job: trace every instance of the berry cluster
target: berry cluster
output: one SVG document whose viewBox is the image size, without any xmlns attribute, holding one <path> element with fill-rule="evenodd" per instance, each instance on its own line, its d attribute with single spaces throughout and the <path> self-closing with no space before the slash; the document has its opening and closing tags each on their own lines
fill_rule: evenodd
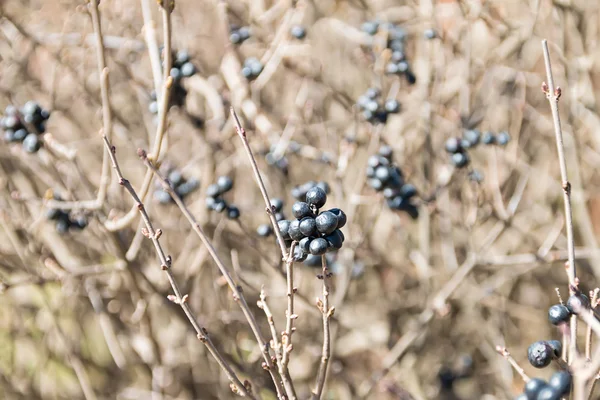
<svg viewBox="0 0 600 400">
<path fill-rule="evenodd" d="M 381 123 L 385 124 L 387 122 L 388 114 L 398 113 L 400 110 L 400 103 L 395 99 L 389 99 L 382 103 L 381 104 L 377 101 L 381 94 L 379 90 L 375 88 L 369 88 L 364 94 L 359 97 L 357 104 L 361 110 L 365 119 L 372 123 Z"/>
<path fill-rule="evenodd" d="M 242 43 L 246 40 L 250 38 L 251 34 L 250 27 L 246 26 L 239 27 L 235 25 L 230 25 L 230 34 L 229 38 L 231 43 L 236 45 Z"/>
<path fill-rule="evenodd" d="M 55 226 L 56 231 L 60 234 L 64 234 L 68 232 L 71 228 L 79 230 L 83 229 L 87 226 L 88 222 L 86 216 L 79 214 L 75 214 L 71 215 L 68 211 L 57 209 L 51 208 L 47 210 L 46 216 L 48 220 L 56 221 Z M 53 198 L 58 201 L 62 200 L 60 196 L 54 194 Z"/>
<path fill-rule="evenodd" d="M 368 184 L 378 192 L 382 192 L 389 207 L 394 210 L 405 211 L 415 220 L 418 216 L 418 208 L 411 202 L 417 193 L 416 186 L 405 182 L 399 167 L 393 163 L 392 158 L 393 152 L 391 146 L 385 145 L 379 149 L 378 154 L 371 156 L 368 160 L 367 172 Z"/>
<path fill-rule="evenodd" d="M 559 400 L 566 396 L 568 396 L 570 392 L 572 380 L 571 374 L 567 371 L 559 371 L 554 373 L 547 382 L 539 378 L 530 379 L 525 385 L 524 392 L 516 397 L 515 400 Z"/>
<path fill-rule="evenodd" d="M 208 186 L 206 193 L 207 194 L 206 201 L 206 205 L 208 209 L 218 212 L 226 211 L 226 214 L 229 219 L 237 219 L 240 215 L 240 210 L 235 205 L 226 203 L 222 196 L 233 188 L 233 182 L 231 178 L 227 176 L 222 176 L 217 179 L 217 182 Z"/>
<path fill-rule="evenodd" d="M 176 53 L 173 53 L 173 64 L 169 74 L 173 79 L 173 84 L 170 95 L 169 102 L 169 106 L 181 106 L 184 104 L 187 93 L 186 89 L 182 85 L 182 79 L 193 76 L 197 71 L 196 67 L 190 60 L 190 56 L 188 52 L 184 50 L 181 50 Z M 149 111 L 153 114 L 157 114 L 159 106 L 157 100 L 157 96 L 155 91 L 151 91 L 151 97 L 152 101 L 149 106 Z"/>
<path fill-rule="evenodd" d="M 445 149 L 451 156 L 451 161 L 454 166 L 458 168 L 466 167 L 470 163 L 470 158 L 467 151 L 468 149 L 476 147 L 480 142 L 487 145 L 497 144 L 504 147 L 510 140 L 510 135 L 504 131 L 496 135 L 490 131 L 486 132 L 482 135 L 480 131 L 475 129 L 464 130 L 462 138 L 458 137 L 453 137 L 448 139 L 445 144 Z"/>
<path fill-rule="evenodd" d="M 299 245 L 295 248 L 294 255 L 295 261 L 303 261 L 307 259 L 308 255 L 319 256 L 329 251 L 334 251 L 340 249 L 345 239 L 340 229 L 347 223 L 346 215 L 341 209 L 335 208 L 322 212 L 318 210 L 325 205 L 327 198 L 326 191 L 316 185 L 306 192 L 305 201 L 299 201 L 293 204 L 292 209 L 295 220 L 279 220 L 278 225 L 283 237 L 287 242 L 296 241 Z"/>
<path fill-rule="evenodd" d="M 258 58 L 254 57 L 249 57 L 244 60 L 244 63 L 241 72 L 244 77 L 249 80 L 253 80 L 257 78 L 262 71 L 264 66 L 263 65 Z"/>
<path fill-rule="evenodd" d="M 36 101 L 28 101 L 20 110 L 16 107 L 12 105 L 7 106 L 4 114 L 0 119 L 0 127 L 4 132 L 4 140 L 7 142 L 21 142 L 23 148 L 26 152 L 33 153 L 37 152 L 40 148 L 42 144 L 39 135 L 45 132 L 45 125 L 50 115 L 49 111 L 43 109 Z"/>
<path fill-rule="evenodd" d="M 175 168 L 171 168 L 168 172 L 167 178 L 171 186 L 177 195 L 182 199 L 199 187 L 199 181 L 194 178 L 189 179 L 184 178 L 181 172 Z M 174 201 L 173 200 L 168 192 L 157 182 L 157 188 L 154 193 L 154 199 L 161 204 L 168 204 Z"/>
</svg>

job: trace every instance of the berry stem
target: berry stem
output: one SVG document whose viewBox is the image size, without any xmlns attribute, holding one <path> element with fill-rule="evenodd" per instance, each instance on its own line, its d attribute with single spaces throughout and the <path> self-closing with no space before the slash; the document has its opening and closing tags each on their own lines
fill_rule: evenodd
<svg viewBox="0 0 600 400">
<path fill-rule="evenodd" d="M 327 375 L 328 365 L 331 354 L 330 325 L 330 321 L 335 309 L 329 306 L 329 293 L 330 289 L 329 285 L 330 273 L 328 269 L 326 255 L 322 255 L 322 279 L 323 283 L 322 288 L 322 299 L 317 299 L 317 304 L 323 316 L 323 341 L 322 354 L 318 373 L 316 381 L 316 386 L 311 399 L 316 400 L 320 400 L 325 384 Z"/>
</svg>

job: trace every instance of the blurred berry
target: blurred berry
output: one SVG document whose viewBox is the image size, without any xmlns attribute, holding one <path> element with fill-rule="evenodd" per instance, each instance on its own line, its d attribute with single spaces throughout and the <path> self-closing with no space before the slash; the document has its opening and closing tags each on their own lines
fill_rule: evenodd
<svg viewBox="0 0 600 400">
<path fill-rule="evenodd" d="M 240 214 L 240 213 L 239 209 L 235 206 L 231 205 L 227 207 L 227 217 L 230 219 L 235 219 L 239 218 Z"/>
<path fill-rule="evenodd" d="M 558 371 L 552 375 L 548 382 L 548 385 L 553 388 L 562 395 L 568 395 L 571 388 L 572 378 L 571 374 L 567 371 Z"/>
<path fill-rule="evenodd" d="M 221 194 L 221 190 L 219 186 L 216 184 L 212 184 L 207 187 L 206 194 L 209 197 L 216 197 Z"/>
<path fill-rule="evenodd" d="M 227 176 L 222 176 L 217 179 L 216 185 L 217 185 L 219 189 L 219 193 L 222 194 L 227 192 L 232 189 L 233 185 L 233 182 L 231 178 Z"/>
<path fill-rule="evenodd" d="M 282 212 L 281 211 L 283 207 L 283 200 L 282 200 L 278 198 L 272 198 L 270 202 L 276 213 Z"/>
<path fill-rule="evenodd" d="M 507 145 L 511 138 L 507 131 L 503 131 L 499 133 L 496 138 L 496 141 L 498 145 L 503 146 Z"/>
<path fill-rule="evenodd" d="M 458 152 L 462 150 L 461 145 L 461 141 L 459 138 L 453 137 L 448 139 L 447 139 L 445 143 L 445 150 L 449 153 L 453 154 Z"/>
<path fill-rule="evenodd" d="M 453 164 L 458 168 L 462 168 L 466 166 L 469 162 L 469 158 L 467 154 L 465 153 L 454 153 L 451 159 Z"/>
<path fill-rule="evenodd" d="M 306 34 L 306 30 L 304 27 L 297 25 L 296 25 L 292 27 L 290 32 L 293 37 L 297 39 L 301 39 L 305 38 Z"/>
<path fill-rule="evenodd" d="M 378 30 L 379 25 L 377 22 L 373 21 L 366 21 L 368 22 L 364 22 L 361 26 L 361 30 L 366 33 L 372 36 L 376 34 Z"/>
<path fill-rule="evenodd" d="M 493 133 L 488 131 L 484 133 L 482 138 L 482 142 L 487 145 L 494 144 L 496 141 L 496 137 Z"/>
<path fill-rule="evenodd" d="M 536 400 L 560 400 L 562 396 L 560 392 L 556 389 L 549 386 L 545 386 L 545 387 L 541 389 L 536 398 Z"/>
<path fill-rule="evenodd" d="M 190 62 L 186 62 L 181 66 L 180 70 L 183 77 L 188 77 L 193 76 L 196 72 L 197 71 L 195 65 Z"/>
<path fill-rule="evenodd" d="M 257 229 L 257 234 L 261 237 L 266 237 L 270 236 L 273 232 L 271 225 L 267 224 L 261 224 Z"/>
<path fill-rule="evenodd" d="M 469 142 L 471 146 L 475 146 L 480 143 L 479 142 L 481 137 L 481 132 L 475 129 L 471 129 L 473 130 L 466 130 L 463 135 L 463 138 Z"/>
<path fill-rule="evenodd" d="M 576 315 L 585 309 L 590 309 L 590 303 L 589 298 L 585 295 L 579 292 L 570 296 L 567 302 L 566 306 L 571 313 Z"/>
<path fill-rule="evenodd" d="M 160 203 L 161 204 L 169 204 L 171 201 L 171 197 L 169 193 L 162 189 L 161 189 L 154 191 L 154 199 Z"/>
<path fill-rule="evenodd" d="M 537 395 L 547 384 L 544 380 L 537 378 L 532 378 L 525 384 L 524 393 L 527 397 L 527 399 L 536 399 Z"/>
<path fill-rule="evenodd" d="M 26 152 L 33 153 L 37 151 L 38 151 L 41 146 L 41 143 L 37 134 L 33 133 L 31 133 L 27 135 L 23 141 L 23 148 Z"/>
<path fill-rule="evenodd" d="M 400 105 L 398 101 L 394 99 L 388 99 L 385 103 L 385 107 L 384 105 L 385 110 L 389 113 L 395 113 L 399 112 L 400 108 Z"/>
<path fill-rule="evenodd" d="M 437 36 L 436 32 L 432 29 L 427 29 L 424 31 L 424 35 L 425 39 L 431 40 L 435 38 Z"/>
</svg>

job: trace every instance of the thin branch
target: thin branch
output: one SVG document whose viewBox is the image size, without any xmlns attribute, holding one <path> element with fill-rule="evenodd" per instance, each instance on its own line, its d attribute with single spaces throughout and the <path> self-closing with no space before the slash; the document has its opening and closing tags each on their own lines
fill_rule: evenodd
<svg viewBox="0 0 600 400">
<path fill-rule="evenodd" d="M 524 370 L 516 361 L 511 355 L 507 348 L 505 347 L 500 346 L 496 346 L 496 351 L 506 359 L 520 376 L 521 376 L 524 381 L 524 382 L 528 382 L 530 379 L 528 375 L 526 374 Z"/>
<path fill-rule="evenodd" d="M 155 91 L 157 96 L 157 100 L 160 99 L 162 83 L 162 73 L 160 56 L 156 39 L 155 26 L 154 19 L 153 21 L 150 5 L 150 0 L 141 0 L 141 7 L 144 21 L 143 30 L 151 65 Z"/>
<path fill-rule="evenodd" d="M 297 398 L 294 386 L 291 379 L 288 366 L 290 358 L 290 354 L 293 349 L 292 338 L 292 334 L 297 329 L 293 327 L 294 320 L 299 316 L 294 313 L 294 296 L 296 289 L 293 284 L 294 280 L 293 276 L 294 268 L 294 251 L 297 244 L 295 240 L 290 247 L 290 250 L 285 263 L 286 267 L 287 297 L 286 324 L 286 329 L 282 336 L 281 342 L 282 344 L 282 358 L 279 367 L 279 372 L 283 382 L 288 397 L 292 400 Z"/>
<path fill-rule="evenodd" d="M 330 289 L 329 284 L 329 280 L 332 274 L 328 271 L 326 256 L 322 254 L 322 276 L 318 277 L 323 280 L 322 291 L 322 299 L 317 299 L 317 306 L 321 312 L 323 317 L 323 343 L 321 359 L 316 381 L 316 386 L 311 398 L 313 400 L 319 400 L 322 395 L 326 380 L 329 361 L 331 354 L 330 331 L 330 321 L 335 311 L 335 308 L 329 306 L 329 293 Z"/>
<path fill-rule="evenodd" d="M 183 296 L 171 270 L 172 264 L 172 257 L 166 255 L 159 240 L 162 233 L 161 229 L 154 229 L 142 201 L 129 181 L 124 178 L 115 155 L 116 151 L 108 139 L 106 135 L 102 134 L 102 138 L 109 153 L 112 166 L 115 171 L 120 185 L 125 188 L 133 199 L 137 210 L 138 210 L 145 225 L 145 236 L 151 239 L 160 262 L 161 269 L 164 270 L 175 295 L 168 298 L 173 302 L 180 305 L 194 329 L 199 340 L 206 346 L 208 350 L 226 374 L 232 384 L 232 389 L 234 392 L 253 399 L 255 398 L 239 379 L 231 367 L 219 352 L 211 340 L 206 329 L 199 324 L 188 303 L 188 294 Z"/>
<path fill-rule="evenodd" d="M 568 180 L 567 170 L 563 139 L 562 131 L 558 106 L 558 101 L 561 95 L 561 91 L 560 87 L 555 87 L 552 70 L 547 40 L 542 40 L 542 46 L 548 83 L 542 84 L 542 89 L 545 93 L 550 105 L 554 124 L 556 144 L 557 148 L 561 177 L 565 210 L 565 218 L 567 235 L 568 264 L 566 269 L 569 282 L 570 294 L 574 294 L 573 289 L 577 287 L 574 245 L 574 239 L 572 213 L 571 202 L 571 186 Z M 571 338 L 569 356 L 569 361 L 574 357 L 577 350 L 577 319 L 574 315 L 571 319 Z"/>
<path fill-rule="evenodd" d="M 147 167 L 159 180 L 164 190 L 169 193 L 202 242 L 205 246 L 225 279 L 233 294 L 233 297 L 240 307 L 254 334 L 262 353 L 265 367 L 269 372 L 276 387 L 278 398 L 283 399 L 283 390 L 275 369 L 267 343 L 263 337 L 257 322 L 245 299 L 241 288 L 234 280 L 209 239 L 204 232 L 200 225 L 192 214 L 182 200 L 173 189 L 166 178 L 161 175 L 146 153 L 140 149 L 138 154 L 142 159 Z"/>
</svg>

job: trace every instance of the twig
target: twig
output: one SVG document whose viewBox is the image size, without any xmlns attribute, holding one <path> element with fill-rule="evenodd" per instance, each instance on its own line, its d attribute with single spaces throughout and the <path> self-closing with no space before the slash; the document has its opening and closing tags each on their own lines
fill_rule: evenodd
<svg viewBox="0 0 600 400">
<path fill-rule="evenodd" d="M 292 335 L 296 328 L 293 327 L 294 320 L 298 318 L 294 311 L 294 297 L 295 291 L 293 274 L 294 270 L 294 252 L 297 244 L 295 240 L 290 247 L 290 250 L 285 262 L 286 266 L 287 298 L 286 323 L 286 328 L 281 340 L 282 346 L 282 358 L 279 367 L 279 372 L 282 379 L 287 394 L 290 399 L 296 399 L 297 397 L 294 386 L 292 382 L 288 367 L 290 358 L 290 354 L 293 349 L 292 339 Z"/>
<path fill-rule="evenodd" d="M 163 177 L 144 151 L 140 149 L 138 154 L 148 168 L 159 180 L 164 190 L 169 193 L 202 242 L 205 246 L 225 279 L 233 294 L 233 297 L 240 307 L 254 334 L 262 353 L 265 367 L 269 372 L 275 385 L 279 399 L 283 399 L 283 390 L 280 382 L 277 376 L 268 346 L 263 337 L 257 322 L 248 305 L 243 294 L 242 289 L 233 279 L 211 242 L 204 232 L 200 225 L 184 203 L 174 190 L 166 178 Z"/>
<path fill-rule="evenodd" d="M 145 226 L 145 236 L 149 238 L 153 243 L 156 252 L 159 258 L 161 269 L 164 270 L 175 295 L 169 296 L 169 299 L 180 306 L 183 310 L 194 329 L 199 340 L 206 346 L 208 350 L 226 374 L 232 384 L 232 390 L 235 392 L 253 399 L 255 398 L 239 379 L 231 367 L 219 352 L 211 340 L 206 329 L 199 324 L 188 303 L 188 294 L 183 296 L 171 270 L 172 264 L 172 257 L 166 255 L 159 240 L 162 233 L 160 229 L 154 229 L 143 203 L 129 181 L 123 177 L 115 154 L 116 150 L 112 145 L 105 134 L 103 132 L 102 136 L 105 146 L 109 153 L 112 166 L 116 173 L 120 185 L 125 188 L 133 199 L 136 207 L 140 214 Z"/>
<path fill-rule="evenodd" d="M 319 277 L 323 280 L 322 291 L 322 299 L 317 299 L 317 306 L 321 312 L 323 317 L 323 344 L 321 360 L 316 382 L 316 386 L 311 398 L 314 400 L 320 400 L 325 385 L 327 374 L 328 365 L 331 353 L 330 332 L 330 320 L 335 311 L 335 308 L 329 306 L 329 280 L 332 274 L 328 271 L 326 256 L 322 254 L 322 276 Z"/>
<path fill-rule="evenodd" d="M 155 90 L 158 99 L 160 99 L 160 91 L 162 84 L 162 73 L 160 56 L 156 39 L 155 28 L 155 24 L 152 18 L 150 4 L 150 0 L 141 0 L 141 6 L 144 23 L 143 27 L 144 35 L 150 59 Z"/>
<path fill-rule="evenodd" d="M 566 269 L 569 282 L 570 294 L 574 294 L 573 289 L 577 288 L 574 244 L 574 239 L 572 215 L 571 202 L 571 186 L 568 180 L 567 170 L 560 117 L 558 107 L 558 101 L 561 95 L 561 90 L 559 86 L 555 87 L 552 71 L 550 58 L 547 40 L 542 40 L 542 46 L 548 82 L 543 84 L 542 88 L 549 102 L 553 118 L 562 185 L 565 210 L 565 216 L 567 235 L 568 265 Z M 577 319 L 574 315 L 571 319 L 571 338 L 569 356 L 569 361 L 573 358 L 577 349 Z"/>
<path fill-rule="evenodd" d="M 496 351 L 506 359 L 513 367 L 522 378 L 527 383 L 530 379 L 523 369 L 516 361 L 511 355 L 507 348 L 498 345 L 497 347 L 496 345 Z"/>
</svg>

